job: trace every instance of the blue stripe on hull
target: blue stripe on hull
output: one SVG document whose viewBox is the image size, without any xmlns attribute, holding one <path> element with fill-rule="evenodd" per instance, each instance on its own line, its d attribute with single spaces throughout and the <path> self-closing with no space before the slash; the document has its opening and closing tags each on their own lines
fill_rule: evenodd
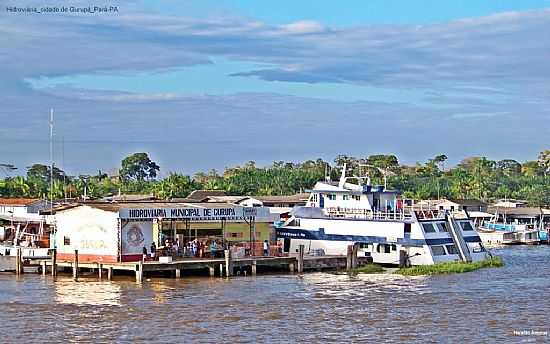
<svg viewBox="0 0 550 344">
<path fill-rule="evenodd" d="M 320 231 L 306 230 L 294 228 L 277 228 L 276 230 L 277 238 L 285 238 L 307 240 L 347 241 L 352 242 L 375 243 L 379 243 L 383 244 L 388 243 L 393 244 L 396 242 L 388 242 L 386 237 L 374 236 L 349 235 L 333 234 L 325 234 L 322 230 Z M 409 246 L 438 245 L 449 244 L 453 244 L 453 240 L 450 238 L 424 239 L 413 239 L 397 238 L 397 244 Z M 473 236 L 465 236 L 464 238 L 466 242 L 482 242 L 478 235 Z"/>
</svg>

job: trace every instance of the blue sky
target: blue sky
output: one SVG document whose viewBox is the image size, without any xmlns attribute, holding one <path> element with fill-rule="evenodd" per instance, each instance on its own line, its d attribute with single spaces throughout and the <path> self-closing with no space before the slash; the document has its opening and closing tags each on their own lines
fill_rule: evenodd
<svg viewBox="0 0 550 344">
<path fill-rule="evenodd" d="M 119 14 L 93 15 L 32 15 L 0 13 L 0 90 L 3 97 L 0 112 L 0 154 L 4 163 L 14 163 L 22 169 L 35 162 L 48 160 L 47 115 L 52 106 L 56 111 L 56 156 L 72 174 L 114 169 L 125 155 L 137 151 L 148 151 L 165 172 L 176 170 L 188 173 L 239 164 L 253 159 L 264 165 L 276 160 L 296 160 L 323 158 L 330 160 L 339 153 L 360 156 L 381 153 L 396 153 L 402 162 L 411 164 L 445 152 L 453 163 L 469 155 L 486 155 L 492 158 L 534 159 L 539 151 L 548 148 L 550 109 L 550 42 L 550 1 L 286 1 L 133 1 L 122 2 Z M 37 1 L 8 1 L 8 5 L 23 6 L 42 5 Z M 61 138 L 66 142 L 63 154 L 59 151 Z"/>
</svg>

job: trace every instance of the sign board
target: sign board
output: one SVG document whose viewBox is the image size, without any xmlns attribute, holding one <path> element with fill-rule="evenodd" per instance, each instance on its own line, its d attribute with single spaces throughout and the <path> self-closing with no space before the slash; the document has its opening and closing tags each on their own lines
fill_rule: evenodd
<svg viewBox="0 0 550 344">
<path fill-rule="evenodd" d="M 257 216 L 257 208 L 253 207 L 247 207 L 243 208 L 243 216 L 248 217 L 253 217 Z"/>
<path fill-rule="evenodd" d="M 268 208 L 264 207 L 247 208 L 241 207 L 211 208 L 194 208 L 188 207 L 186 208 L 124 208 L 119 210 L 119 217 L 122 219 L 159 219 L 157 218 L 174 219 L 205 220 L 219 220 L 223 218 L 229 220 L 239 220 L 245 217 L 255 216 L 269 220 L 273 219 Z"/>
</svg>

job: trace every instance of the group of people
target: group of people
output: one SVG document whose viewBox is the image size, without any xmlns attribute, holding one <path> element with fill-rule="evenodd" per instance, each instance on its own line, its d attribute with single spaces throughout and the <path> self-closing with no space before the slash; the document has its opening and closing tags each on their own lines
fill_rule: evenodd
<svg viewBox="0 0 550 344">
<path fill-rule="evenodd" d="M 164 247 L 157 249 L 155 242 L 151 244 L 149 252 L 145 246 L 143 248 L 143 256 L 144 260 L 155 260 L 160 255 L 166 256 L 181 257 L 212 258 L 223 257 L 223 244 L 217 240 L 213 239 L 202 240 L 196 239 L 188 241 L 182 244 L 178 237 L 174 240 L 166 239 Z"/>
</svg>

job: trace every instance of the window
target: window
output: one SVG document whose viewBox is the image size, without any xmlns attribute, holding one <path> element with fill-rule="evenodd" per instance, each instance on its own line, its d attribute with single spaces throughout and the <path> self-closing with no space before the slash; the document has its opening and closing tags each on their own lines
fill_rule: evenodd
<svg viewBox="0 0 550 344">
<path fill-rule="evenodd" d="M 327 194 L 327 198 L 330 200 L 336 200 L 336 194 Z"/>
<path fill-rule="evenodd" d="M 439 232 L 448 232 L 448 230 L 445 222 L 441 222 L 436 224 L 437 227 Z"/>
<path fill-rule="evenodd" d="M 463 230 L 464 231 L 473 231 L 474 229 L 470 223 L 471 222 L 462 222 L 460 223 Z"/>
<path fill-rule="evenodd" d="M 394 251 L 398 250 L 397 249 L 397 246 L 394 244 L 391 245 L 391 250 Z"/>
<path fill-rule="evenodd" d="M 349 195 L 344 194 L 343 196 L 343 200 L 349 200 Z"/>
<path fill-rule="evenodd" d="M 385 244 L 384 247 L 384 253 L 391 253 L 391 245 Z"/>
<path fill-rule="evenodd" d="M 439 245 L 435 245 L 430 247 L 434 256 L 437 256 L 446 255 L 445 251 L 443 246 Z"/>
<path fill-rule="evenodd" d="M 70 237 L 64 236 L 64 245 L 66 246 L 70 246 Z"/>
<path fill-rule="evenodd" d="M 432 223 L 422 223 L 422 227 L 423 227 L 425 233 L 434 233 L 435 231 L 435 230 Z"/>
<path fill-rule="evenodd" d="M 355 201 L 360 201 L 361 197 L 360 195 L 352 195 L 352 199 L 357 200 Z"/>
<path fill-rule="evenodd" d="M 458 254 L 458 251 L 455 245 L 453 244 L 449 244 L 451 245 L 446 245 L 446 247 L 448 254 Z"/>
<path fill-rule="evenodd" d="M 289 224 L 289 226 L 293 226 L 300 227 L 300 219 L 293 219 Z"/>
</svg>

